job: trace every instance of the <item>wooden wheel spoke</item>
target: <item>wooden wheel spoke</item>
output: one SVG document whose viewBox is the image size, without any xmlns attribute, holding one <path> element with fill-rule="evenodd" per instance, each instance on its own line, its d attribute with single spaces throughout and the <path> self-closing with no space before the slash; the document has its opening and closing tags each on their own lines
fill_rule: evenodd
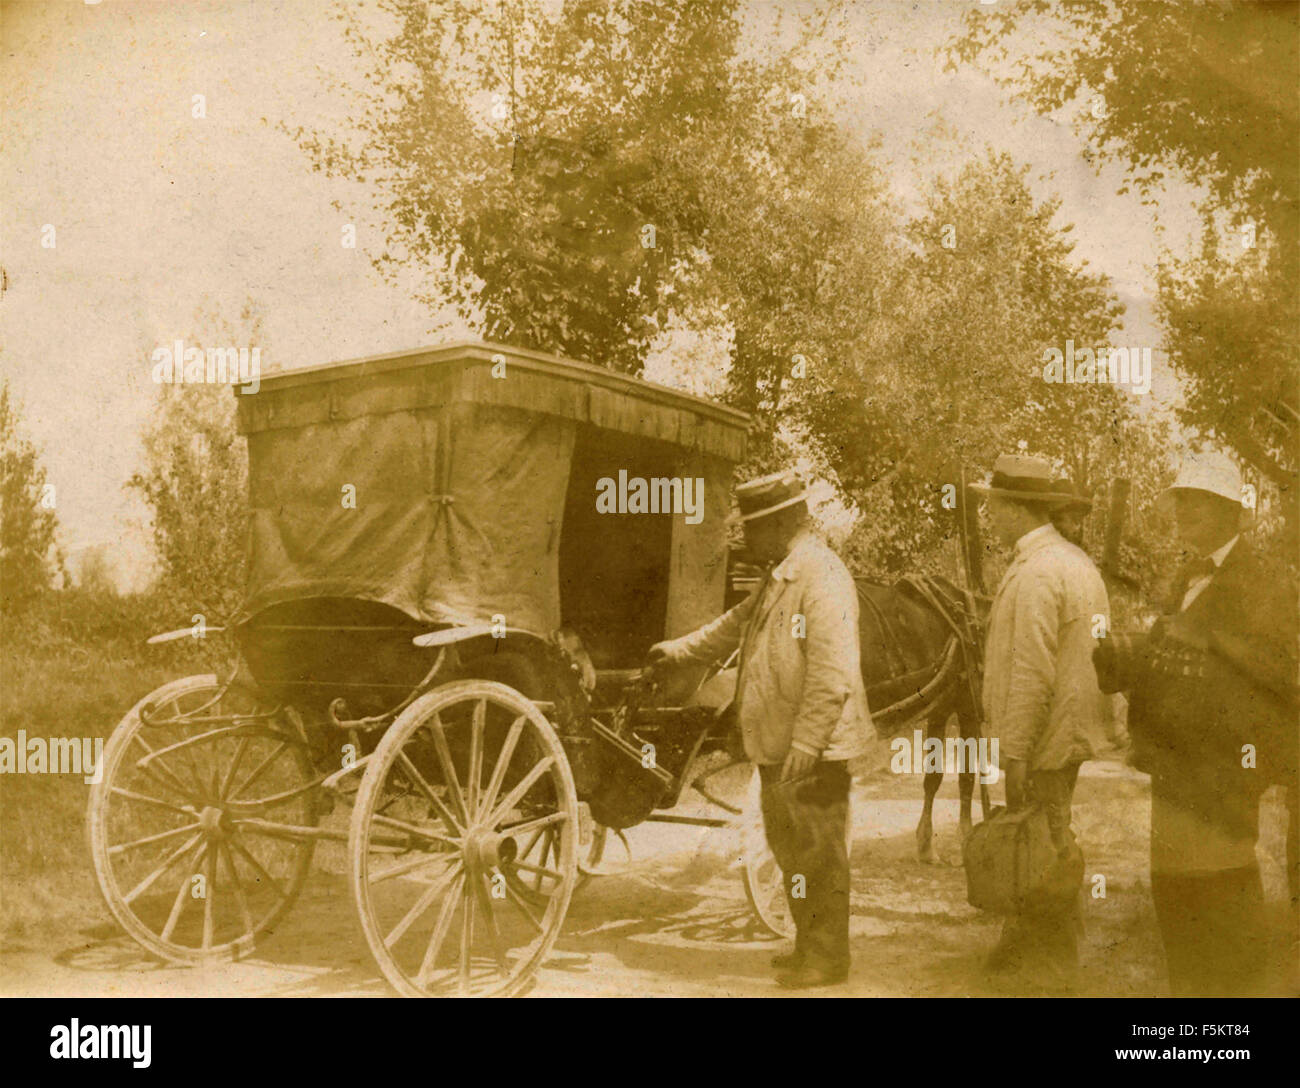
<svg viewBox="0 0 1300 1088">
<path fill-rule="evenodd" d="M 188 809 L 164 800 L 135 792 L 118 786 L 111 786 L 111 793 L 139 802 L 151 804 L 188 817 L 196 815 L 192 808 Z"/>
<path fill-rule="evenodd" d="M 398 752 L 398 759 L 404 770 L 436 809 L 450 830 L 463 830 L 467 825 L 454 815 L 428 782 L 424 778 L 405 752 Z M 449 789 L 457 802 L 458 809 L 463 813 L 463 803 L 460 797 L 458 785 L 449 785 Z"/>
<path fill-rule="evenodd" d="M 529 906 L 512 886 L 507 882 L 505 887 L 507 896 L 523 914 L 537 932 L 542 932 L 544 927 L 541 921 L 533 912 Z"/>
<path fill-rule="evenodd" d="M 467 888 L 462 896 L 463 906 L 461 934 L 460 938 L 459 987 L 462 994 L 468 994 L 472 959 L 473 920 L 476 897 Z M 467 872 L 466 882 L 474 878 Z"/>
<path fill-rule="evenodd" d="M 162 940 L 169 940 L 178 922 L 191 888 L 191 874 L 183 875 L 182 880 L 167 920 L 161 933 Z M 203 843 L 198 848 L 195 860 L 201 863 L 206 856 L 208 849 L 207 843 Z"/>
<path fill-rule="evenodd" d="M 516 835 L 532 832 L 538 832 L 530 841 L 529 848 L 536 843 L 537 838 L 541 831 L 552 826 L 566 822 L 568 818 L 564 812 L 559 811 L 543 816 L 531 818 L 517 824 L 503 825 L 500 830 L 503 834 Z M 520 856 L 527 856 L 528 849 L 522 850 Z"/>
<path fill-rule="evenodd" d="M 244 933 L 251 933 L 256 926 L 240 879 L 236 867 L 233 855 L 228 845 L 223 840 L 218 846 L 226 861 L 232 881 L 234 894 L 244 927 Z"/>
<path fill-rule="evenodd" d="M 555 764 L 555 757 L 548 755 L 537 763 L 496 807 L 485 823 L 491 827 L 495 827 L 506 813 L 516 806 L 532 786 Z"/>
<path fill-rule="evenodd" d="M 211 948 L 214 934 L 214 920 L 216 889 L 216 871 L 217 849 L 210 846 L 206 852 L 206 874 L 202 939 L 202 946 L 205 950 Z"/>
<path fill-rule="evenodd" d="M 256 857 L 236 839 L 232 837 L 229 841 L 230 848 L 239 852 L 250 865 L 257 871 L 258 875 L 264 878 L 282 900 L 289 897 L 276 879 L 270 874 Z"/>
<path fill-rule="evenodd" d="M 467 788 L 467 811 L 471 818 L 477 818 L 483 759 L 483 746 L 487 704 L 486 699 L 480 699 L 474 703 L 471 724 L 471 744 Z"/>
<path fill-rule="evenodd" d="M 429 841 L 441 843 L 459 849 L 462 844 L 461 840 L 438 832 L 429 830 L 392 817 L 376 814 L 373 818 L 373 822 L 388 827 L 396 829 Z"/>
<path fill-rule="evenodd" d="M 492 945 L 494 955 L 499 973 L 503 976 L 508 976 L 509 970 L 508 956 L 497 925 L 488 889 L 486 874 L 477 874 L 474 880 L 474 892 L 479 904 Z"/>
<path fill-rule="evenodd" d="M 441 854 L 422 854 L 414 858 L 393 865 L 386 869 L 368 876 L 369 883 L 373 885 L 379 883 L 405 875 L 433 862 L 446 859 L 449 855 Z"/>
<path fill-rule="evenodd" d="M 195 832 L 189 839 L 164 859 L 163 863 L 140 882 L 128 893 L 123 897 L 123 901 L 128 904 L 144 892 L 180 858 L 191 850 L 201 839 L 201 832 Z"/>
<path fill-rule="evenodd" d="M 537 865 L 516 860 L 511 863 L 514 868 L 537 874 L 542 877 L 552 879 L 558 883 L 563 880 L 563 875 L 559 872 Z M 550 852 L 548 848 L 542 859 L 544 861 Z"/>
<path fill-rule="evenodd" d="M 497 758 L 490 781 L 484 793 L 481 805 L 482 810 L 491 810 L 503 782 L 523 728 L 527 720 L 526 716 L 520 715 L 512 722 Z"/>
<path fill-rule="evenodd" d="M 229 794 L 229 799 L 233 800 L 250 787 L 289 746 L 289 742 L 281 740 L 270 754 L 258 764 L 250 774 L 242 781 L 240 785 Z"/>
<path fill-rule="evenodd" d="M 468 827 L 470 820 L 452 756 L 446 740 L 445 731 L 440 715 L 435 714 L 430 725 L 430 730 L 433 736 L 437 754 L 461 827 Z"/>
<path fill-rule="evenodd" d="M 416 982 L 419 987 L 424 988 L 436 962 L 436 957 L 444 942 L 457 906 L 465 877 L 464 873 L 458 873 L 442 904 L 416 977 Z"/>
<path fill-rule="evenodd" d="M 535 845 L 544 833 L 544 829 L 537 829 L 532 834 L 525 845 L 519 852 L 517 856 L 521 858 L 526 858 L 530 855 Z"/>
<path fill-rule="evenodd" d="M 250 737 L 246 734 L 240 737 L 230 765 L 218 786 L 217 797 L 222 800 L 226 798 L 248 745 Z"/>
<path fill-rule="evenodd" d="M 198 828 L 200 824 L 192 823 L 184 826 L 146 836 L 129 842 L 109 847 L 109 855 L 116 855 L 154 843 L 162 842 Z"/>
<path fill-rule="evenodd" d="M 158 759 L 148 762 L 136 761 L 132 766 L 162 787 L 173 791 L 188 799 L 195 796 L 195 788 L 185 784 L 178 773 Z M 132 738 L 145 748 L 147 754 L 146 759 L 153 755 L 154 751 L 135 733 Z"/>
<path fill-rule="evenodd" d="M 413 923 L 425 912 L 441 892 L 451 883 L 461 870 L 458 865 L 451 867 L 437 878 L 419 897 L 407 913 L 389 933 L 384 939 L 385 946 L 391 949 L 405 934 Z"/>
</svg>

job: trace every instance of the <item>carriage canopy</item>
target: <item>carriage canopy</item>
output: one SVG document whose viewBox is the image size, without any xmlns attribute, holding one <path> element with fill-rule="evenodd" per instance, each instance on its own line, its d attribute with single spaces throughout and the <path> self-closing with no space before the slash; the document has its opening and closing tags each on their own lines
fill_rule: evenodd
<svg viewBox="0 0 1300 1088">
<path fill-rule="evenodd" d="M 721 610 L 731 469 L 744 455 L 747 418 L 743 413 L 601 368 L 535 352 L 480 343 L 460 343 L 265 376 L 256 394 L 238 394 L 240 430 L 248 439 L 251 522 L 249 581 L 241 622 L 276 604 L 319 598 L 350 598 L 385 604 L 431 626 L 494 621 L 543 633 L 567 623 L 610 665 L 640 652 L 653 640 L 685 631 Z"/>
</svg>

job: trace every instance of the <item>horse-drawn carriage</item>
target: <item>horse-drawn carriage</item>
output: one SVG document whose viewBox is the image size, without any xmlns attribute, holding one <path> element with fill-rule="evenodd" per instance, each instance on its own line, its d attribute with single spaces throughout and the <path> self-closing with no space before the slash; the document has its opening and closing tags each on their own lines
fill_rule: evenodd
<svg viewBox="0 0 1300 1088">
<path fill-rule="evenodd" d="M 722 825 L 739 811 L 708 792 L 701 777 L 729 762 L 716 710 L 727 698 L 697 673 L 666 692 L 642 685 L 638 668 L 650 644 L 692 629 L 722 610 L 726 577 L 726 524 L 732 468 L 744 455 L 747 418 L 739 412 L 598 368 L 526 351 L 470 343 L 266 376 L 259 394 L 239 397 L 239 421 L 249 446 L 250 568 L 245 604 L 229 626 L 241 654 L 233 676 L 195 675 L 159 687 L 128 712 L 106 746 L 102 779 L 91 791 L 88 826 L 97 879 L 113 915 L 145 948 L 173 962 L 243 955 L 283 916 L 303 886 L 318 841 L 345 842 L 347 878 L 366 940 L 383 974 L 402 994 L 504 995 L 524 989 L 552 948 L 585 865 L 598 861 L 607 833 L 653 818 Z M 754 835 L 746 888 L 759 907 L 780 903 L 780 876 Z M 666 814 L 690 784 L 730 811 L 717 819 Z"/>
</svg>

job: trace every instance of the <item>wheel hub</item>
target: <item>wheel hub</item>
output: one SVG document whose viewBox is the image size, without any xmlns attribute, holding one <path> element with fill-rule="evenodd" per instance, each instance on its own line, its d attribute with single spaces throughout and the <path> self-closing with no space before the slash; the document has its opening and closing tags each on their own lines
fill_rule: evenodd
<svg viewBox="0 0 1300 1088">
<path fill-rule="evenodd" d="M 210 836 L 223 836 L 227 828 L 224 821 L 225 813 L 221 808 L 214 806 L 206 806 L 199 812 L 199 825 L 203 832 Z"/>
<path fill-rule="evenodd" d="M 513 839 L 488 828 L 470 830 L 465 838 L 464 853 L 467 862 L 471 865 L 483 870 L 497 868 L 510 861 L 517 855 L 517 848 Z"/>
</svg>

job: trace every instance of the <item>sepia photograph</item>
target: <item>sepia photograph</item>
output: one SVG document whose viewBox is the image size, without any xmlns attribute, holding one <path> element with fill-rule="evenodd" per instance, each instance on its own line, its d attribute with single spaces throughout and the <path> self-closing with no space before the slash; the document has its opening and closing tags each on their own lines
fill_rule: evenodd
<svg viewBox="0 0 1300 1088">
<path fill-rule="evenodd" d="M 1300 995 L 1300 2 L 1207 0 L 3 0 L 0 25 L 0 997 L 45 999 L 33 1061 L 166 1069 L 200 998 L 545 998 L 869 998 L 907 1023 L 902 998 L 961 999 L 983 1034 L 998 1025 L 1004 1000 L 1088 998 L 1098 1062 L 1244 1062 L 1264 1052 L 1258 999 Z M 1168 998 L 1216 999 L 1195 1017 Z"/>
</svg>

